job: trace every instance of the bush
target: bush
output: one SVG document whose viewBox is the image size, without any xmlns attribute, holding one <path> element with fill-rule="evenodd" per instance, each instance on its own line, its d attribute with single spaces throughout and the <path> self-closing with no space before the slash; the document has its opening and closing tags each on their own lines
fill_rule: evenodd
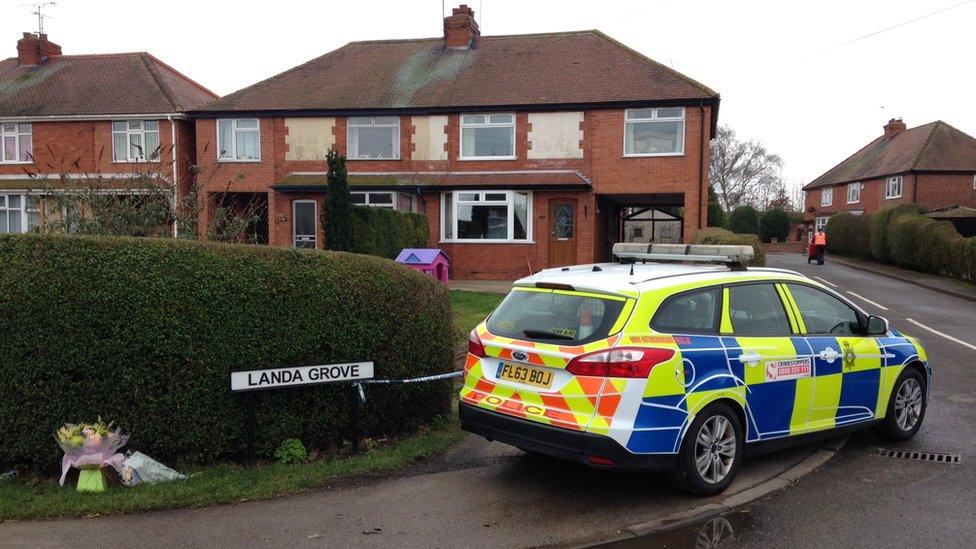
<svg viewBox="0 0 976 549">
<path fill-rule="evenodd" d="M 733 233 L 742 234 L 759 234 L 759 218 L 757 210 L 753 206 L 746 205 L 737 207 L 732 212 L 728 223 L 728 227 Z"/>
<path fill-rule="evenodd" d="M 973 239 L 963 238 L 949 221 L 938 221 L 919 215 L 903 214 L 894 217 L 889 225 L 887 244 L 895 264 L 906 268 L 928 273 L 959 278 L 973 278 Z"/>
<path fill-rule="evenodd" d="M 762 247 L 762 244 L 757 235 L 751 234 L 735 234 L 725 229 L 717 228 L 707 228 L 698 231 L 692 241 L 695 244 L 722 245 L 748 245 L 753 247 L 755 255 L 752 261 L 748 262 L 748 266 L 765 266 L 766 260 L 765 253 Z"/>
<path fill-rule="evenodd" d="M 308 459 L 308 454 L 306 449 L 299 439 L 290 438 L 283 441 L 281 445 L 275 450 L 274 455 L 275 460 L 279 463 L 287 465 L 292 464 L 300 464 L 305 463 Z"/>
<path fill-rule="evenodd" d="M 404 213 L 385 208 L 361 207 L 352 208 L 350 228 L 351 243 L 350 252 L 372 255 L 394 259 L 403 248 L 419 248 L 428 246 L 429 228 L 426 216 L 421 214 Z"/>
<path fill-rule="evenodd" d="M 384 259 L 355 254 L 153 239 L 21 235 L 0 237 L 0 419 L 4 433 L 0 464 L 54 468 L 62 456 L 51 435 L 61 423 L 99 416 L 112 419 L 131 435 L 130 446 L 164 461 L 208 462 L 240 452 L 245 445 L 245 398 L 255 399 L 257 452 L 269 457 L 279 441 L 294 437 L 324 449 L 340 443 L 348 421 L 347 387 L 330 384 L 238 394 L 229 391 L 230 371 L 374 360 L 376 378 L 405 378 L 453 370 L 454 333 L 448 292 L 432 278 Z M 362 429 L 367 436 L 411 430 L 448 411 L 452 390 L 447 382 L 368 387 Z"/>
<path fill-rule="evenodd" d="M 847 256 L 865 258 L 870 256 L 870 232 L 871 216 L 866 214 L 856 215 L 844 212 L 833 216 L 829 219 L 825 229 L 827 236 L 827 250 L 831 253 Z"/>
<path fill-rule="evenodd" d="M 759 235 L 763 242 L 769 242 L 774 238 L 784 242 L 788 239 L 791 225 L 790 215 L 781 208 L 774 208 L 765 212 L 761 217 Z"/>
<path fill-rule="evenodd" d="M 716 193 L 713 187 L 709 186 L 708 195 L 707 226 L 712 227 L 724 227 L 726 224 L 726 215 L 723 209 Z"/>
<path fill-rule="evenodd" d="M 875 260 L 883 262 L 894 262 L 888 244 L 888 236 L 890 232 L 890 224 L 895 217 L 906 214 L 919 215 L 922 213 L 922 208 L 915 204 L 904 204 L 884 209 L 871 216 L 870 231 L 870 249 L 871 255 Z"/>
</svg>

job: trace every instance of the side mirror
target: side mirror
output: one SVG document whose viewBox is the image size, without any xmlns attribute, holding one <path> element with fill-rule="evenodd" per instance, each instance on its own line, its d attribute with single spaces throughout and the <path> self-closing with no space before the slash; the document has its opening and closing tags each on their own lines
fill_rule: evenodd
<svg viewBox="0 0 976 549">
<path fill-rule="evenodd" d="M 876 336 L 881 335 L 886 335 L 889 330 L 889 323 L 885 318 L 874 315 L 868 316 L 866 331 L 868 335 Z"/>
</svg>

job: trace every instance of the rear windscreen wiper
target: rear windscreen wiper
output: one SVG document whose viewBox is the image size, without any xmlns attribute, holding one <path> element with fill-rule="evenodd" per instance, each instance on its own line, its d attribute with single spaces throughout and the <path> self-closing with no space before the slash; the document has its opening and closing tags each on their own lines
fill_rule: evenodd
<svg viewBox="0 0 976 549">
<path fill-rule="evenodd" d="M 546 339 L 567 340 L 571 341 L 575 338 L 562 334 L 557 334 L 539 330 L 526 329 L 528 330 L 523 330 L 523 334 L 527 337 L 537 339 Z"/>
</svg>

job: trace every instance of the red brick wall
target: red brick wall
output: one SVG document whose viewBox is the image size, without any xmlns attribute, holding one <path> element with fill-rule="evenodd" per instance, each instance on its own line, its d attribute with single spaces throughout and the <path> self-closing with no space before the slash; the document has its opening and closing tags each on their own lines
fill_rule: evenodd
<svg viewBox="0 0 976 549">
<path fill-rule="evenodd" d="M 918 191 L 918 202 L 928 210 L 957 205 L 972 207 L 976 207 L 976 190 L 974 190 L 974 174 L 932 174 L 924 173 L 918 175 L 919 184 Z"/>
<path fill-rule="evenodd" d="M 624 113 L 622 109 L 586 111 L 583 123 L 583 159 L 528 159 L 527 154 L 530 148 L 528 112 L 516 112 L 516 160 L 468 161 L 459 159 L 460 135 L 460 114 L 449 115 L 447 129 L 447 161 L 415 161 L 411 159 L 413 127 L 408 116 L 401 117 L 401 160 L 348 160 L 348 172 L 421 171 L 498 171 L 544 169 L 578 170 L 593 180 L 593 192 L 560 192 L 536 191 L 533 198 L 534 244 L 439 244 L 440 201 L 438 193 L 425 193 L 422 205 L 431 223 L 431 246 L 443 247 L 452 258 L 452 276 L 459 278 L 512 278 L 526 275 L 526 257 L 535 271 L 548 265 L 548 211 L 550 199 L 560 197 L 577 199 L 577 262 L 584 263 L 603 257 L 606 237 L 598 212 L 596 194 L 683 193 L 685 209 L 685 239 L 691 239 L 705 219 L 703 212 L 707 205 L 707 193 L 701 192 L 700 182 L 706 182 L 711 120 L 711 108 L 686 107 L 685 152 L 680 156 L 623 158 Z M 287 128 L 283 118 L 261 118 L 261 162 L 217 162 L 216 157 L 216 120 L 196 119 L 196 142 L 198 162 L 203 169 L 202 179 L 209 191 L 269 192 L 269 241 L 274 245 L 291 246 L 291 202 L 298 196 L 270 193 L 268 188 L 293 172 L 326 172 L 326 161 L 285 161 Z M 347 153 L 346 118 L 338 117 L 333 131 L 338 151 Z"/>
<path fill-rule="evenodd" d="M 927 210 L 956 205 L 976 207 L 976 192 L 973 188 L 973 174 L 913 174 L 902 174 L 903 186 L 901 198 L 885 199 L 886 178 L 865 180 L 861 191 L 860 202 L 847 205 L 847 185 L 834 186 L 832 206 L 820 206 L 823 188 L 805 192 L 805 205 L 806 217 L 809 221 L 816 217 L 829 216 L 843 211 L 862 210 L 869 214 L 898 204 L 917 203 Z M 811 206 L 816 212 L 810 213 Z"/>
</svg>

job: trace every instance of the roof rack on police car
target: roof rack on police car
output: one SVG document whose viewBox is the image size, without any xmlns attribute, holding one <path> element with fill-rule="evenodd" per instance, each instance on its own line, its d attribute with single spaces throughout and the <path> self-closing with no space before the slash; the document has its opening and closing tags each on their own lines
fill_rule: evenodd
<svg viewBox="0 0 976 549">
<path fill-rule="evenodd" d="M 620 259 L 622 263 L 633 263 L 639 260 L 699 262 L 724 264 L 734 271 L 746 270 L 745 264 L 754 258 L 755 252 L 752 246 L 744 245 L 715 245 L 697 244 L 690 245 L 672 244 L 614 243 L 612 253 Z"/>
</svg>

